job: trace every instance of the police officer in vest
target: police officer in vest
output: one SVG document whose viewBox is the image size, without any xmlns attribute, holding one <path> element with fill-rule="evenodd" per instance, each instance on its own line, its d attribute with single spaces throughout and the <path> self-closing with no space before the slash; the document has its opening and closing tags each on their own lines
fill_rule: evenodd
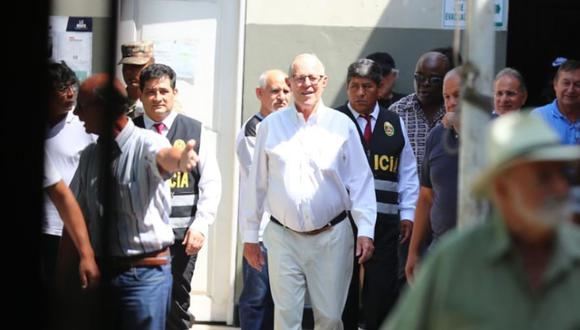
<svg viewBox="0 0 580 330">
<path fill-rule="evenodd" d="M 173 146 L 185 146 L 184 142 L 192 139 L 196 140 L 195 150 L 199 156 L 198 166 L 189 172 L 176 172 L 171 179 L 170 183 L 172 198 L 172 206 L 170 220 L 175 236 L 175 242 L 171 249 L 173 281 L 171 309 L 167 324 L 167 329 L 190 329 L 196 319 L 189 313 L 191 282 L 198 252 L 202 247 L 208 232 L 208 226 L 214 222 L 221 194 L 221 178 L 214 152 L 204 142 L 204 132 L 201 122 L 173 111 L 176 93 L 176 72 L 170 67 L 163 64 L 152 64 L 142 71 L 140 77 L 141 100 L 145 111 L 144 115 L 133 120 L 137 126 L 153 130 L 165 136 Z"/>
<path fill-rule="evenodd" d="M 349 66 L 347 76 L 347 87 L 348 103 L 338 109 L 354 121 L 359 129 L 360 138 L 365 150 L 374 176 L 377 204 L 377 217 L 374 242 L 375 246 L 375 253 L 364 265 L 364 282 L 362 292 L 362 300 L 363 320 L 355 321 L 358 314 L 357 290 L 351 283 L 351 288 L 343 316 L 345 323 L 345 329 L 355 329 L 362 322 L 367 330 L 373 330 L 378 328 L 394 304 L 398 295 L 398 251 L 399 245 L 409 240 L 412 230 L 416 203 L 418 196 L 419 185 L 416 167 L 416 159 L 409 142 L 403 121 L 397 114 L 380 106 L 377 101 L 382 77 L 380 67 L 370 59 L 360 59 Z M 358 283 L 358 274 L 353 273 L 353 283 Z"/>
</svg>

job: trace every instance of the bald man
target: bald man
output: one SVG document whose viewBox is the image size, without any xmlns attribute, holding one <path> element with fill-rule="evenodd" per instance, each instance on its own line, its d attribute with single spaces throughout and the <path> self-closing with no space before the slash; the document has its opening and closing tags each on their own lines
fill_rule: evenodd
<svg viewBox="0 0 580 330">
<path fill-rule="evenodd" d="M 356 254 L 362 263 L 369 259 L 373 251 L 374 228 L 376 219 L 376 202 L 373 179 L 355 124 L 345 115 L 324 105 L 322 96 L 328 80 L 322 63 L 314 54 L 300 54 L 292 61 L 287 80 L 295 102 L 287 108 L 273 113 L 262 121 L 257 135 L 247 192 L 248 208 L 243 217 L 247 225 L 243 232 L 244 256 L 249 264 L 257 270 L 262 270 L 265 264 L 264 257 L 259 244 L 259 226 L 265 210 L 271 213 L 270 221 L 264 231 L 264 244 L 268 250 L 268 268 L 275 309 L 275 329 L 300 329 L 306 289 L 310 295 L 316 329 L 343 329 L 341 315 L 346 299 L 353 266 L 352 258 L 354 251 L 353 230 L 346 216 L 349 210 L 358 227 Z"/>
<path fill-rule="evenodd" d="M 169 309 L 172 280 L 169 247 L 174 243 L 174 236 L 169 220 L 171 194 L 166 180 L 176 171 L 189 171 L 197 165 L 197 155 L 194 150 L 195 141 L 191 140 L 182 148 L 172 147 L 164 137 L 153 132 L 136 127 L 126 114 L 127 106 L 126 90 L 118 79 L 112 79 L 108 74 L 97 74 L 84 81 L 80 87 L 77 107 L 74 112 L 84 124 L 86 132 L 100 136 L 99 142 L 88 146 L 81 154 L 79 166 L 71 184 L 88 224 L 91 242 L 108 292 L 102 306 L 108 306 L 103 316 L 111 317 L 110 323 L 103 321 L 102 328 L 126 329 L 163 329 Z M 110 164 L 112 178 L 109 191 L 102 191 L 102 164 Z M 103 195 L 111 200 L 108 218 L 103 218 Z M 113 140 L 110 147 L 100 142 L 110 126 Z M 112 117 L 112 125 L 104 125 L 106 116 Z"/>
<path fill-rule="evenodd" d="M 443 79 L 445 75 L 452 67 L 447 56 L 441 53 L 431 51 L 422 55 L 417 62 L 414 74 L 414 83 L 415 93 L 409 95 L 401 99 L 389 107 L 389 110 L 393 111 L 399 115 L 404 121 L 409 139 L 417 160 L 417 167 L 419 174 L 420 172 L 425 150 L 425 142 L 428 134 L 441 120 L 445 113 L 442 94 Z"/>
<path fill-rule="evenodd" d="M 444 79 L 442 93 L 448 118 L 449 128 L 439 124 L 431 131 L 426 141 L 425 156 L 421 171 L 419 196 L 415 213 L 415 223 L 411 238 L 406 266 L 407 281 L 412 281 L 420 256 L 420 248 L 430 231 L 432 239 L 431 246 L 435 245 L 442 235 L 456 226 L 457 218 L 458 152 L 457 154 L 459 144 L 458 129 L 459 120 L 455 114 L 459 104 L 461 80 L 460 73 L 460 66 L 447 73 Z"/>
<path fill-rule="evenodd" d="M 236 143 L 236 151 L 240 165 L 240 190 L 239 203 L 240 211 L 246 207 L 245 193 L 243 189 L 248 186 L 247 182 L 253 156 L 256 136 L 261 121 L 271 113 L 288 105 L 290 91 L 286 81 L 287 75 L 283 71 L 275 69 L 263 72 L 259 78 L 255 93 L 260 102 L 260 111 L 244 123 L 238 135 Z M 273 329 L 273 319 L 274 307 L 270 289 L 267 262 L 267 251 L 262 242 L 263 231 L 269 220 L 269 216 L 266 212 L 261 221 L 259 232 L 259 243 L 263 253 L 265 263 L 260 272 L 248 264 L 247 260 L 243 257 L 243 287 L 239 302 L 239 315 L 241 328 L 245 330 Z M 240 215 L 240 229 L 243 234 L 246 225 Z"/>
</svg>

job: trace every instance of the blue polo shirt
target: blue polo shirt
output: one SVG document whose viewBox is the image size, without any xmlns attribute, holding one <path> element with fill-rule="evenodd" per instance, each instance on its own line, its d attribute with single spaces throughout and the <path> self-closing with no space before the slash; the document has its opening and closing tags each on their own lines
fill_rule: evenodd
<svg viewBox="0 0 580 330">
<path fill-rule="evenodd" d="M 566 144 L 580 144 L 580 119 L 573 123 L 560 112 L 557 103 L 557 98 L 553 102 L 541 107 L 537 108 L 532 111 L 532 114 L 541 116 L 549 125 L 555 129 L 560 136 L 563 143 Z"/>
</svg>

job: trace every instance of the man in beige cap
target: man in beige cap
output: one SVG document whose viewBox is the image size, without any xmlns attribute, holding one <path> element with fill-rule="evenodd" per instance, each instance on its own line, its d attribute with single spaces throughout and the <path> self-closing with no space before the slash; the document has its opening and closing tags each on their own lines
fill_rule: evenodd
<svg viewBox="0 0 580 330">
<path fill-rule="evenodd" d="M 143 106 L 140 100 L 141 91 L 139 87 L 139 77 L 142 70 L 155 62 L 153 55 L 153 43 L 149 41 L 138 41 L 121 45 L 122 58 L 118 64 L 122 64 L 122 72 L 128 95 L 129 107 L 127 115 L 132 118 L 134 118 L 144 113 Z"/>
<path fill-rule="evenodd" d="M 488 196 L 494 204 L 496 210 L 488 221 L 470 229 L 453 233 L 442 241 L 427 258 L 417 275 L 416 281 L 383 329 L 451 329 L 466 328 L 489 329 L 570 329 L 580 326 L 580 317 L 567 306 L 580 306 L 580 227 L 571 223 L 570 182 L 574 177 L 574 162 L 580 162 L 580 146 L 561 146 L 557 133 L 540 119 L 529 114 L 515 112 L 501 116 L 493 122 L 488 135 L 488 167 L 476 181 L 474 192 L 481 196 Z"/>
</svg>

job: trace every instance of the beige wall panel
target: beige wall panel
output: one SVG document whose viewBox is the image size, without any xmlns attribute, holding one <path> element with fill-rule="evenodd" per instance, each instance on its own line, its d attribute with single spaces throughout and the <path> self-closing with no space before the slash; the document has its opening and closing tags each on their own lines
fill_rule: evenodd
<svg viewBox="0 0 580 330">
<path fill-rule="evenodd" d="M 259 104 L 254 92 L 260 73 L 267 69 L 278 68 L 287 71 L 290 62 L 295 55 L 305 52 L 317 54 L 326 67 L 326 72 L 329 77 L 329 83 L 323 97 L 328 106 L 337 106 L 343 104 L 346 99 L 345 87 L 346 69 L 350 63 L 373 52 L 380 51 L 387 51 L 393 56 L 400 71 L 400 75 L 395 90 L 404 93 L 413 93 L 412 78 L 416 61 L 421 54 L 436 47 L 451 46 L 453 37 L 453 31 L 447 30 L 417 29 L 369 28 L 274 25 L 262 25 L 248 24 L 246 28 L 244 78 L 243 120 L 247 118 L 258 110 Z M 505 64 L 506 32 L 496 32 L 496 70 Z"/>
<path fill-rule="evenodd" d="M 99 1 L 71 0 L 53 0 L 52 3 L 52 7 L 50 11 L 50 15 L 65 16 L 79 16 L 102 17 L 109 17 L 109 1 L 97 0 Z"/>
<path fill-rule="evenodd" d="M 316 26 L 388 27 L 407 28 L 424 28 L 439 29 L 442 25 L 442 0 L 295 0 L 291 1 L 263 0 L 248 0 L 247 5 L 247 24 L 301 25 Z"/>
</svg>

